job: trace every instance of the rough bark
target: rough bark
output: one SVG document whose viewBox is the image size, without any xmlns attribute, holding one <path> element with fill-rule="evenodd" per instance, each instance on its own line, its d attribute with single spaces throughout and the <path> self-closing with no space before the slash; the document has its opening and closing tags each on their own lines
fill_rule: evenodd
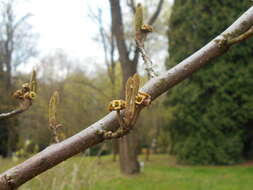
<svg viewBox="0 0 253 190">
<path fill-rule="evenodd" d="M 75 135 L 57 144 L 52 145 L 47 148 L 46 149 L 20 164 L 6 171 L 0 175 L 0 190 L 11 190 L 17 188 L 24 183 L 43 172 L 53 167 L 63 161 L 93 145 L 97 144 L 103 141 L 102 136 L 98 134 L 98 130 L 115 131 L 119 126 L 116 113 L 112 112 L 103 118 L 87 128 Z M 212 60 L 213 59 L 225 53 L 230 47 L 223 48 L 219 42 L 226 40 L 226 36 L 230 36 L 237 37 L 249 30 L 253 25 L 253 5 L 249 10 L 242 15 L 239 19 L 224 32 L 205 46 L 189 57 L 174 67 L 163 74 L 147 82 L 140 90 L 141 91 L 150 94 L 153 100 L 169 89 L 182 81 Z"/>
</svg>

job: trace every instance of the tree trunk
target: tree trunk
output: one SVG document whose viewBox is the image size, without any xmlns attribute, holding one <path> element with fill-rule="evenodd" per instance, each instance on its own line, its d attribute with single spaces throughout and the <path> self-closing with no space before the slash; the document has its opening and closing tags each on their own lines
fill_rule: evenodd
<svg viewBox="0 0 253 190">
<path fill-rule="evenodd" d="M 139 173 L 140 169 L 137 153 L 136 148 L 137 150 L 136 136 L 133 130 L 133 132 L 123 137 L 118 141 L 120 142 L 119 145 L 120 167 L 121 171 L 126 174 L 134 174 Z"/>
<path fill-rule="evenodd" d="M 114 162 L 117 161 L 117 155 L 119 151 L 118 152 L 119 148 L 119 144 L 118 139 L 114 139 L 113 141 L 112 139 L 112 145 L 113 157 L 112 161 Z"/>
<path fill-rule="evenodd" d="M 9 64 L 7 64 L 7 69 L 5 77 L 6 77 L 5 80 L 5 85 L 7 90 L 10 91 L 11 85 L 11 65 Z"/>
<path fill-rule="evenodd" d="M 135 174 L 140 172 L 140 168 L 138 160 L 137 151 L 138 145 L 137 141 L 137 137 L 134 132 L 133 130 L 133 132 L 123 137 L 119 140 L 119 156 L 121 172 L 125 174 Z M 125 62 L 125 64 L 121 64 L 122 71 L 123 75 L 122 94 L 124 94 L 126 81 L 128 80 L 128 78 L 135 74 L 137 71 L 137 63 L 136 63 L 132 61 L 128 61 L 130 62 Z"/>
<path fill-rule="evenodd" d="M 1 52 L 0 55 L 0 81 L 3 81 L 4 79 L 4 74 L 3 67 L 3 63 L 1 59 Z"/>
<path fill-rule="evenodd" d="M 0 60 L 1 61 L 0 65 L 1 63 L 0 70 L 1 68 L 0 72 L 2 71 L 3 77 L 4 81 L 3 79 L 4 85 L 7 91 L 10 91 L 11 85 L 11 72 L 12 68 L 11 61 L 11 54 L 9 53 L 7 54 L 5 54 Z M 6 68 L 6 71 L 3 70 L 4 64 Z M 5 51 L 7 51 L 6 49 Z"/>
<path fill-rule="evenodd" d="M 133 61 L 130 60 L 129 55 L 126 44 L 124 34 L 124 28 L 121 9 L 120 2 L 119 0 L 110 0 L 111 11 L 112 25 L 112 31 L 114 36 L 115 36 L 117 47 L 119 54 L 119 60 L 120 60 L 123 77 L 122 86 L 122 97 L 124 97 L 125 85 L 128 78 L 136 73 L 137 69 L 137 65 L 138 59 L 136 59 Z M 122 137 L 119 141 L 119 150 L 120 164 L 121 172 L 125 174 L 132 174 L 139 173 L 140 170 L 138 161 L 136 148 L 137 148 L 136 138 L 133 133 L 131 133 L 126 136 Z"/>
<path fill-rule="evenodd" d="M 148 146 L 145 153 L 145 159 L 146 161 L 150 161 L 149 157 L 150 155 L 150 148 Z"/>
</svg>

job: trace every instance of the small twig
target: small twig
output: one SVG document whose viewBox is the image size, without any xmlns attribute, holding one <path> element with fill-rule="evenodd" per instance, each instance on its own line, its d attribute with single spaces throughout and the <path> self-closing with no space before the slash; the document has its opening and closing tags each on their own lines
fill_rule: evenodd
<svg viewBox="0 0 253 190">
<path fill-rule="evenodd" d="M 224 38 L 219 38 L 214 40 L 214 42 L 218 44 L 218 47 L 224 50 L 225 51 L 227 51 L 231 46 L 246 40 L 246 39 L 250 38 L 253 34 L 253 26 L 251 27 L 245 32 L 238 36 L 234 37 L 233 37 L 231 33 L 229 33 L 221 36 Z"/>
<path fill-rule="evenodd" d="M 61 139 L 58 130 L 59 129 L 63 127 L 63 125 L 57 122 L 56 118 L 57 110 L 57 106 L 59 103 L 59 94 L 56 90 L 51 97 L 49 103 L 49 129 L 52 131 L 53 135 L 53 139 L 55 143 L 59 143 Z"/>
<path fill-rule="evenodd" d="M 32 104 L 32 100 L 35 99 L 37 90 L 36 72 L 34 70 L 31 77 L 30 83 L 26 83 L 22 85 L 22 88 L 13 93 L 14 98 L 18 99 L 20 103 L 19 104 L 19 108 L 16 109 L 12 111 L 5 113 L 1 113 L 0 116 L 0 120 L 4 119 L 8 119 L 20 114 L 29 109 L 29 108 Z"/>
<path fill-rule="evenodd" d="M 152 25 L 157 19 L 162 9 L 162 8 L 164 1 L 165 0 L 160 0 L 157 6 L 156 10 L 150 19 L 148 23 L 150 25 Z"/>
<path fill-rule="evenodd" d="M 128 0 L 127 3 L 127 4 L 131 9 L 133 14 L 135 14 L 136 10 L 134 0 Z"/>
<path fill-rule="evenodd" d="M 24 112 L 25 111 L 29 109 L 29 108 L 32 104 L 31 100 L 27 99 L 25 100 L 24 101 L 19 104 L 21 104 L 19 108 L 7 113 L 1 113 L 0 116 L 0 120 L 4 119 L 8 119 L 14 117 L 14 116 Z"/>
<path fill-rule="evenodd" d="M 147 71 L 148 77 L 149 79 L 153 77 L 157 76 L 153 68 L 153 64 L 150 58 L 148 57 L 144 47 L 144 43 L 146 39 L 148 34 L 153 31 L 153 29 L 150 25 L 146 24 L 143 24 L 143 9 L 141 4 L 138 4 L 136 9 L 135 20 L 135 38 L 137 50 L 139 51 L 141 55 L 143 60 L 146 67 L 145 70 Z"/>
<path fill-rule="evenodd" d="M 233 44 L 239 43 L 249 38 L 253 35 L 253 25 L 251 28 L 244 33 L 240 35 L 239 36 L 232 39 L 228 40 L 228 45 L 235 45 Z"/>
<path fill-rule="evenodd" d="M 139 51 L 141 55 L 145 65 L 146 65 L 146 68 L 145 69 L 148 75 L 148 79 L 152 78 L 156 76 L 158 76 L 155 72 L 153 68 L 153 64 L 152 60 L 148 57 L 144 48 L 145 47 L 141 47 L 141 45 L 137 40 L 136 43 L 138 50 Z"/>
</svg>

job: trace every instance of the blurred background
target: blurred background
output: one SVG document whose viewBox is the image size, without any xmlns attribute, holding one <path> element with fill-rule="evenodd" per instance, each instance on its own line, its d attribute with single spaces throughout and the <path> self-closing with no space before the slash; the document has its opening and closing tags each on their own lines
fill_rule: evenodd
<svg viewBox="0 0 253 190">
<path fill-rule="evenodd" d="M 62 138 L 67 138 L 84 129 L 108 113 L 107 106 L 109 101 L 120 98 L 126 79 L 137 71 L 141 77 L 141 84 L 145 83 L 148 79 L 143 60 L 136 54 L 134 25 L 133 21 L 136 6 L 139 1 L 144 6 L 144 20 L 153 26 L 154 32 L 149 35 L 145 43 L 145 48 L 153 63 L 153 68 L 157 74 L 164 72 L 177 64 L 200 48 L 219 34 L 252 5 L 250 0 L 235 1 L 227 0 L 202 1 L 198 0 L 148 0 L 144 1 L 124 0 L 64 0 L 46 0 L 42 1 L 28 0 L 0 0 L 0 114 L 17 108 L 18 102 L 10 95 L 29 79 L 33 69 L 37 70 L 38 84 L 38 96 L 29 110 L 15 118 L 0 121 L 0 172 L 22 161 L 53 143 L 53 135 L 49 128 L 48 115 L 49 99 L 56 89 L 60 95 L 60 103 L 57 109 L 57 119 L 63 126 L 61 130 Z M 143 111 L 134 130 L 129 136 L 119 140 L 113 140 L 95 146 L 57 167 L 45 175 L 39 176 L 21 188 L 26 189 L 168 189 L 237 189 L 250 189 L 253 184 L 249 180 L 252 176 L 251 162 L 253 155 L 253 66 L 251 62 L 253 48 L 252 39 L 235 46 L 225 55 L 217 59 L 155 101 Z M 124 145 L 128 144 L 127 157 L 122 154 Z M 142 173 L 131 179 L 129 175 L 138 173 Z M 218 170 L 220 165 L 227 166 Z M 122 52 L 121 45 L 126 48 Z M 112 183 L 116 178 L 118 183 Z M 233 184 L 233 188 L 227 184 Z"/>
<path fill-rule="evenodd" d="M 1 21 L 3 52 L 1 66 L 1 91 L 2 97 L 7 99 L 1 99 L 1 112 L 13 109 L 17 105 L 10 94 L 18 88 L 25 82 L 29 80 L 32 69 L 37 70 L 38 84 L 38 96 L 31 109 L 22 116 L 1 122 L 1 145 L 0 152 L 2 156 L 10 156 L 24 144 L 28 140 L 41 151 L 51 143 L 52 137 L 51 132 L 48 128 L 48 106 L 50 97 L 56 89 L 60 95 L 60 103 L 57 115 L 58 119 L 64 126 L 64 133 L 67 138 L 80 131 L 108 113 L 107 106 L 110 100 L 119 99 L 122 86 L 122 74 L 115 39 L 112 35 L 111 29 L 110 6 L 109 1 L 101 4 L 97 1 L 60 1 L 47 2 L 9 0 L 1 2 Z M 154 26 L 157 34 L 151 36 L 147 43 L 147 50 L 157 55 L 155 68 L 158 73 L 165 70 L 164 62 L 167 52 L 167 24 L 170 13 L 170 3 L 165 1 L 160 13 L 161 18 L 155 22 Z M 160 99 L 148 110 L 142 116 L 148 119 L 140 120 L 139 134 L 145 131 L 155 134 L 158 129 L 164 124 L 163 115 L 158 115 L 164 107 Z M 126 42 L 129 49 L 129 54 L 133 54 L 134 46 L 134 14 L 131 9 L 128 1 L 122 3 L 127 9 L 123 9 Z M 149 6 L 145 7 L 145 14 L 154 12 L 157 5 L 157 1 L 150 1 Z M 147 80 L 145 74 L 143 63 L 139 60 L 138 70 L 142 78 L 142 84 Z M 153 141 L 147 137 L 154 135 L 143 134 L 140 139 L 147 146 Z M 145 125 L 151 122 L 155 123 L 155 128 Z M 107 147 L 107 153 L 111 153 L 111 148 Z M 152 117 L 144 116 L 152 112 Z M 98 150 L 95 146 L 93 155 Z M 4 51 L 8 51 L 8 55 L 5 55 Z M 149 127 L 149 131 L 144 126 Z"/>
</svg>

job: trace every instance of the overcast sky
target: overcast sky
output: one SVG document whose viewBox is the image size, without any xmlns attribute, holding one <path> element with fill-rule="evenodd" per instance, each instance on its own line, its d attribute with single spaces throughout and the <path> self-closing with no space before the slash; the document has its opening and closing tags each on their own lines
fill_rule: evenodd
<svg viewBox="0 0 253 190">
<path fill-rule="evenodd" d="M 32 24 L 34 32 L 39 34 L 38 47 L 41 56 L 46 55 L 50 52 L 56 49 L 61 49 L 69 55 L 74 57 L 84 62 L 88 71 L 95 71 L 95 64 L 102 64 L 104 59 L 103 56 L 103 51 L 101 45 L 94 41 L 93 39 L 98 33 L 97 27 L 88 16 L 89 14 L 88 6 L 93 10 L 97 10 L 98 7 L 103 8 L 104 18 L 106 22 L 110 23 L 109 10 L 109 5 L 108 0 L 26 0 L 26 3 L 20 3 L 18 7 L 19 14 L 23 15 L 29 12 L 33 15 L 29 20 L 29 23 Z M 27 71 L 34 66 L 33 64 L 38 61 L 35 59 L 24 67 L 20 66 L 19 70 L 25 70 Z M 137 1 L 142 3 L 143 0 Z"/>
<path fill-rule="evenodd" d="M 105 15 L 105 19 L 109 20 L 109 5 L 106 0 L 35 0 L 30 0 L 25 3 L 19 4 L 18 11 L 22 14 L 29 12 L 34 16 L 29 18 L 29 22 L 33 27 L 33 31 L 39 35 L 38 43 L 38 47 L 41 57 L 56 49 L 61 49 L 69 55 L 81 60 L 91 60 L 97 63 L 103 62 L 103 51 L 100 45 L 93 40 L 97 33 L 97 27 L 88 16 L 89 12 L 88 6 L 92 9 L 97 9 L 98 6 L 103 8 Z M 94 70 L 93 66 L 87 64 L 87 69 Z M 26 67 L 31 67 L 31 63 Z M 20 70 L 24 69 L 22 66 Z"/>
</svg>

